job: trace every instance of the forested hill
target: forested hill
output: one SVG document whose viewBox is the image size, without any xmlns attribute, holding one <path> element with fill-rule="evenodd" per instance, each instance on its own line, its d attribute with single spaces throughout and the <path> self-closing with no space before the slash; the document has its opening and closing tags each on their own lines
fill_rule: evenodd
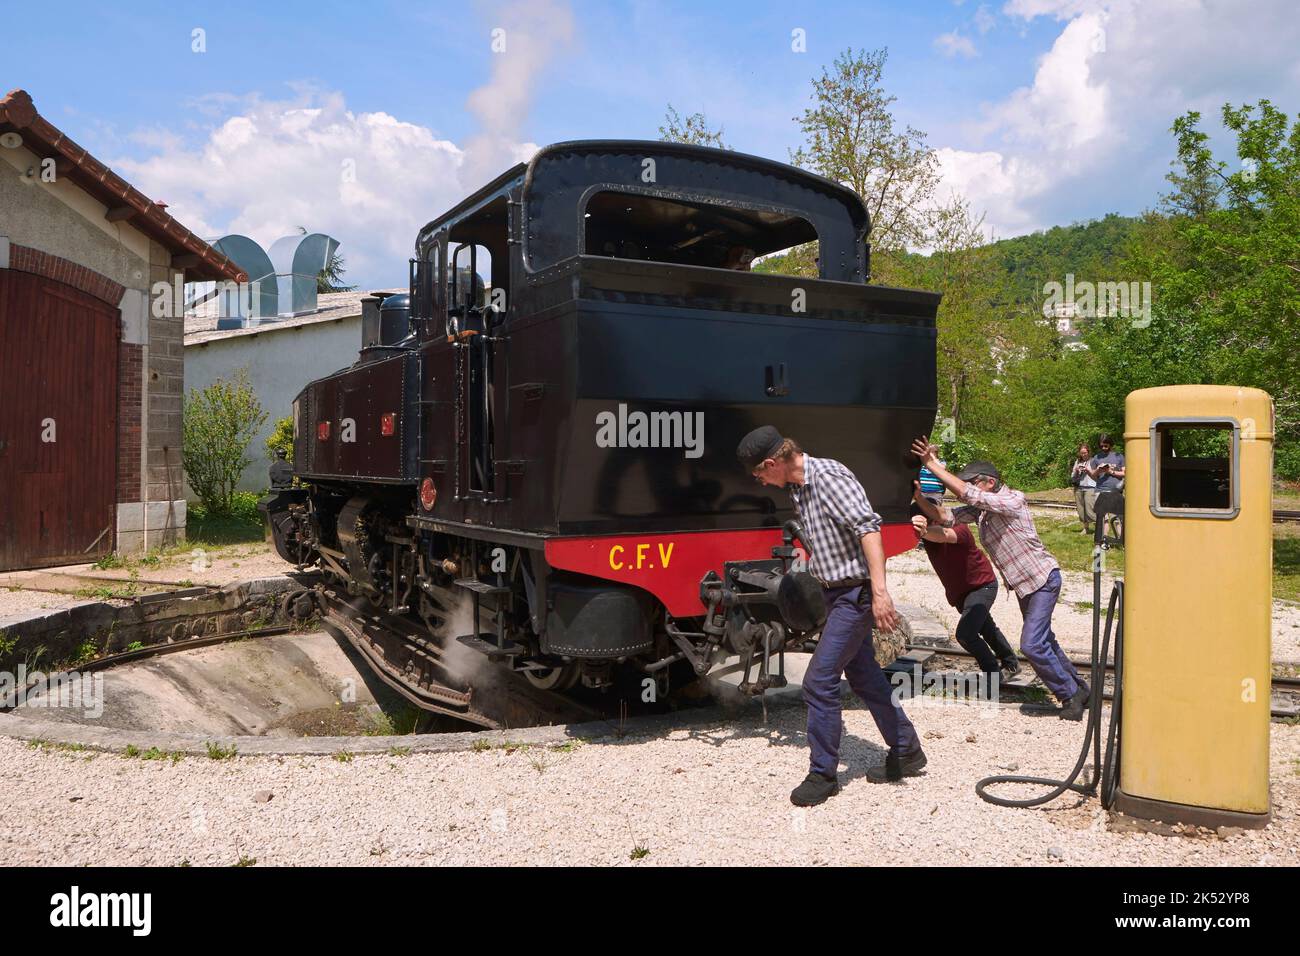
<svg viewBox="0 0 1300 956">
<path fill-rule="evenodd" d="M 1078 281 L 1110 281 L 1116 279 L 1120 262 L 1140 220 L 1111 213 L 1102 218 L 992 242 L 990 249 L 1006 275 L 1009 286 L 1017 291 L 1017 298 L 1041 297 L 1044 283 L 1050 281 L 1064 282 L 1066 274 L 1072 273 Z"/>
</svg>

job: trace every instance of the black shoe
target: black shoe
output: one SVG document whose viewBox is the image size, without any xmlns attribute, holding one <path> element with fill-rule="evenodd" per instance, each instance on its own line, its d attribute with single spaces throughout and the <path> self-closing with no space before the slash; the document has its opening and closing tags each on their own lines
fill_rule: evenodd
<svg viewBox="0 0 1300 956">
<path fill-rule="evenodd" d="M 1079 688 L 1075 694 L 1064 703 L 1059 715 L 1062 720 L 1080 721 L 1087 710 L 1090 699 L 1090 689 L 1086 682 L 1078 680 Z"/>
<path fill-rule="evenodd" d="M 896 755 L 891 751 L 887 756 L 884 764 L 871 767 L 866 772 L 867 779 L 874 783 L 897 782 L 905 776 L 913 776 L 918 775 L 921 769 L 927 765 L 927 759 L 923 750 L 919 749 L 912 754 L 900 757 Z"/>
<path fill-rule="evenodd" d="M 1021 668 L 1017 658 L 1012 658 L 1000 662 L 1002 680 L 1008 681 L 1018 675 Z"/>
<path fill-rule="evenodd" d="M 805 807 L 819 805 L 840 791 L 837 779 L 828 779 L 817 773 L 810 772 L 802 783 L 792 791 L 790 799 L 793 805 Z"/>
</svg>

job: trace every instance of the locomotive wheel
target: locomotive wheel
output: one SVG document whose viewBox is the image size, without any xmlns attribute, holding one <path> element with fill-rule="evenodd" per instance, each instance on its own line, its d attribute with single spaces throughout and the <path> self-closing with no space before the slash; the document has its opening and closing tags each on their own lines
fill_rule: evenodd
<svg viewBox="0 0 1300 956">
<path fill-rule="evenodd" d="M 530 669 L 522 672 L 531 685 L 541 690 L 559 692 L 571 689 L 576 684 L 580 674 L 580 664 L 574 660 L 557 667 L 538 670 Z"/>
</svg>

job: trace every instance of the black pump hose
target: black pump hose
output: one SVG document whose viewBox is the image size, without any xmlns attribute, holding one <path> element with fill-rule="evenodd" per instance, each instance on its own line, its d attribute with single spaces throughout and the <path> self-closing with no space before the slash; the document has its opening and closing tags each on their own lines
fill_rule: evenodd
<svg viewBox="0 0 1300 956">
<path fill-rule="evenodd" d="M 999 806 L 1028 808 L 1046 804 L 1070 790 L 1089 796 L 1097 794 L 1099 782 L 1101 806 L 1107 810 L 1112 805 L 1118 781 L 1118 731 L 1121 719 L 1123 664 L 1123 581 L 1115 582 L 1108 602 L 1104 638 L 1100 630 L 1100 610 L 1101 570 L 1094 569 L 1091 693 L 1084 740 L 1077 760 L 1069 777 L 1063 780 L 1019 775 L 995 775 L 981 779 L 974 789 L 983 800 Z M 1103 760 L 1101 725 L 1105 670 L 1113 624 L 1115 641 L 1115 662 L 1111 717 L 1106 734 Z M 1050 791 L 1038 797 L 1023 799 L 1011 799 L 988 793 L 989 786 L 1011 783 L 1052 787 Z M 1089 781 L 1077 783 L 1085 767 L 1091 746 L 1093 753 L 1093 770 Z M 1103 515 L 1097 514 L 1098 525 Z"/>
</svg>

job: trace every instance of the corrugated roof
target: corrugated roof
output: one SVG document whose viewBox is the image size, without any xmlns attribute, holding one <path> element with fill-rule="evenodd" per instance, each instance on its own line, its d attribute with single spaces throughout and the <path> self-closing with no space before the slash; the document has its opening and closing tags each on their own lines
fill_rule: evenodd
<svg viewBox="0 0 1300 956">
<path fill-rule="evenodd" d="M 241 336 L 272 333 L 319 323 L 343 320 L 361 315 L 361 299 L 374 293 L 366 291 L 323 293 L 318 295 L 318 311 L 307 315 L 266 322 L 266 324 L 251 327 L 221 330 L 216 329 L 218 318 L 218 304 L 216 298 L 203 303 L 185 317 L 184 345 L 189 346 Z"/>
<path fill-rule="evenodd" d="M 184 270 L 189 281 L 221 280 L 246 281 L 248 277 L 238 266 L 168 214 L 163 206 L 145 196 L 41 116 L 26 91 L 17 88 L 0 100 L 0 133 L 15 131 L 23 138 L 23 146 L 43 159 L 54 158 L 57 176 L 64 177 L 105 205 L 115 221 L 125 221 L 172 252 L 173 267 Z"/>
</svg>

